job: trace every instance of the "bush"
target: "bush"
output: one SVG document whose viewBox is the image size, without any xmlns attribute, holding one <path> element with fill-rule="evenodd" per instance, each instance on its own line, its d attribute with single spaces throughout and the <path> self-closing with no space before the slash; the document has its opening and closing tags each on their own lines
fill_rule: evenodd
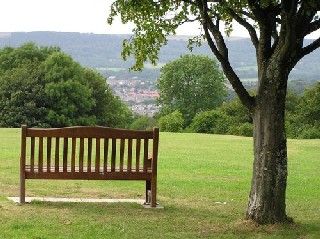
<svg viewBox="0 0 320 239">
<path fill-rule="evenodd" d="M 157 124 L 155 120 L 154 119 L 147 116 L 136 116 L 130 127 L 131 129 L 136 130 L 151 130 L 152 128 L 157 126 Z"/>
<path fill-rule="evenodd" d="M 320 138 L 320 112 L 319 108 L 320 100 L 320 84 L 319 82 L 311 88 L 305 90 L 301 97 L 291 92 L 289 92 L 287 96 L 286 109 L 286 132 L 288 138 L 300 138 L 309 139 Z"/>
<path fill-rule="evenodd" d="M 181 113 L 177 110 L 167 115 L 160 118 L 159 121 L 159 125 L 160 131 L 169 132 L 180 132 L 183 130 L 184 120 Z"/>
<path fill-rule="evenodd" d="M 212 111 L 207 111 L 199 112 L 193 119 L 191 124 L 189 128 L 190 131 L 198 133 L 210 133 L 223 134 L 227 132 L 228 126 L 227 120 L 227 116 L 222 113 L 222 112 L 215 110 L 210 110 Z"/>
<path fill-rule="evenodd" d="M 253 135 L 253 124 L 246 122 L 247 123 L 239 124 L 240 125 L 230 127 L 228 134 L 241 136 L 252 137 Z"/>
<path fill-rule="evenodd" d="M 320 137 L 320 125 L 318 124 L 313 125 L 315 126 L 305 125 L 302 131 L 300 132 L 299 137 L 299 138 L 306 139 L 319 139 Z"/>
</svg>

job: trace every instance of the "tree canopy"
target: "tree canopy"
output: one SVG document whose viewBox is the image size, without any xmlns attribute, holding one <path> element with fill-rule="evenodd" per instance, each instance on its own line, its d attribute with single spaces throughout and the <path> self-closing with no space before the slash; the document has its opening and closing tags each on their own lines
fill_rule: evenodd
<svg viewBox="0 0 320 239">
<path fill-rule="evenodd" d="M 131 117 L 131 113 L 121 101 L 113 96 L 111 89 L 106 83 L 105 79 L 97 73 L 93 71 L 82 67 L 69 56 L 64 53 L 57 47 L 39 47 L 32 43 L 28 43 L 16 48 L 7 47 L 0 50 L 0 98 L 0 125 L 3 127 L 18 127 L 22 124 L 27 124 L 28 126 L 55 127 L 78 125 L 89 125 L 124 126 Z"/>
<path fill-rule="evenodd" d="M 161 68 L 161 73 L 160 77 L 157 81 L 157 86 L 159 90 L 159 103 L 162 107 L 161 111 L 165 114 L 171 113 L 176 110 L 180 111 L 185 121 L 185 126 L 188 126 L 191 122 L 193 117 L 199 112 L 214 109 L 222 103 L 226 95 L 225 79 L 222 72 L 219 69 L 217 62 L 213 59 L 206 56 L 194 55 L 185 55 L 174 61 L 167 64 Z"/>
</svg>

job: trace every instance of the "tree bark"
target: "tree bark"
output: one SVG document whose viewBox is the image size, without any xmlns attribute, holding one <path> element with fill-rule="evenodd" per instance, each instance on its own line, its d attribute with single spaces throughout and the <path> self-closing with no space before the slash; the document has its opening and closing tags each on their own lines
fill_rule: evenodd
<svg viewBox="0 0 320 239">
<path fill-rule="evenodd" d="M 263 83 L 256 97 L 255 107 L 253 108 L 252 113 L 254 124 L 254 152 L 253 175 L 246 217 L 246 219 L 250 219 L 260 224 L 285 223 L 288 219 L 286 213 L 286 205 L 285 201 L 286 195 L 287 169 L 287 146 L 285 130 L 285 100 L 288 76 L 283 69 L 279 69 L 279 64 L 274 63 L 268 66 L 267 72 L 263 77 L 267 78 L 259 81 Z"/>
</svg>

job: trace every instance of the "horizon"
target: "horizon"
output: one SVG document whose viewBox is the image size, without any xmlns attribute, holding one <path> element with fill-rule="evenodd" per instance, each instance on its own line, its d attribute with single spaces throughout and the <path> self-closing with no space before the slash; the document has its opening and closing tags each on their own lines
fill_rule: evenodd
<svg viewBox="0 0 320 239">
<path fill-rule="evenodd" d="M 110 12 L 110 8 L 114 0 L 97 0 L 93 1 L 89 0 L 70 0 L 66 1 L 62 0 L 49 0 L 45 1 L 39 0 L 31 0 L 27 1 L 21 0 L 11 0 L 0 3 L 0 21 L 5 24 L 0 24 L 0 32 L 22 32 L 45 31 L 68 32 L 93 33 L 96 34 L 132 34 L 132 29 L 134 28 L 134 24 L 130 23 L 126 24 L 122 24 L 119 17 L 115 18 L 113 25 L 108 25 L 107 20 Z M 191 23 L 179 28 L 178 32 L 184 35 L 195 35 L 200 32 L 198 24 Z"/>
<path fill-rule="evenodd" d="M 39 33 L 43 32 L 43 33 L 47 32 L 58 33 L 75 33 L 91 35 L 134 35 L 134 33 L 101 33 L 89 32 L 69 31 L 65 31 L 45 30 L 41 30 L 21 31 L 1 31 L 0 29 L 0 39 L 4 35 L 15 33 Z M 234 38 L 243 39 L 250 39 L 250 37 L 248 36 L 242 35 L 244 36 L 239 35 L 235 35 L 231 34 L 229 37 L 225 36 L 223 37 L 226 39 L 232 39 L 230 38 L 236 39 Z M 198 35 L 184 34 L 176 34 L 174 35 L 170 35 L 169 34 L 168 39 L 176 37 L 188 37 L 188 39 L 191 37 L 197 36 Z M 315 34 L 313 34 L 308 37 L 305 38 L 305 40 L 315 40 L 319 38 L 320 38 L 320 36 L 318 38 Z M 320 31 L 318 32 L 316 32 L 320 35 Z"/>
<path fill-rule="evenodd" d="M 31 0 L 27 1 L 21 0 L 11 0 L 0 3 L 0 22 L 5 23 L 0 25 L 0 33 L 27 32 L 72 32 L 92 34 L 101 34 L 132 35 L 133 23 L 123 24 L 118 16 L 110 26 L 107 22 L 111 5 L 115 0 L 70 0 L 66 1 L 62 0 Z M 198 36 L 201 32 L 201 27 L 198 22 L 184 24 L 179 27 L 176 35 L 180 36 Z M 249 34 L 245 28 L 234 22 L 234 28 L 231 36 L 236 37 L 249 38 Z M 320 30 L 305 38 L 308 39 L 316 39 L 320 37 Z"/>
<path fill-rule="evenodd" d="M 80 32 L 62 31 L 53 31 L 41 30 L 39 31 L 23 31 L 5 32 L 1 32 L 0 30 L 0 38 L 3 37 L 9 36 L 13 33 L 73 33 L 87 35 L 125 35 L 129 36 L 134 34 L 132 33 L 94 33 Z M 195 36 L 197 35 L 190 35 L 178 34 L 174 34 L 176 35 L 172 35 L 168 36 L 169 40 L 171 38 L 179 37 L 190 38 Z M 249 39 L 249 37 L 241 36 L 229 36 L 231 37 L 226 37 L 226 39 L 234 38 L 235 39 Z"/>
</svg>

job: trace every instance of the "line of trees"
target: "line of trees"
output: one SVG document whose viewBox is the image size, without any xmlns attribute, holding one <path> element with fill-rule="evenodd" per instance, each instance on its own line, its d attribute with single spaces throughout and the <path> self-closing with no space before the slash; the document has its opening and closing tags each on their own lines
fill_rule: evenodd
<svg viewBox="0 0 320 239">
<path fill-rule="evenodd" d="M 94 71 L 83 67 L 57 47 L 39 47 L 32 43 L 28 43 L 16 48 L 7 47 L 0 50 L 0 127 L 18 127 L 22 124 L 26 124 L 31 127 L 59 127 L 77 125 L 103 125 L 113 127 L 129 127 L 133 129 L 149 129 L 158 125 L 162 131 L 179 132 L 190 132 L 224 134 L 251 136 L 253 131 L 252 118 L 247 108 L 243 106 L 238 98 L 226 103 L 227 90 L 225 84 L 225 79 L 215 59 L 199 55 L 186 55 L 162 67 L 160 77 L 157 81 L 157 86 L 160 91 L 160 97 L 158 103 L 163 106 L 159 114 L 153 119 L 146 116 L 136 116 L 134 120 L 130 111 L 127 106 L 114 96 L 110 87 L 102 76 Z M 308 89 L 301 95 L 292 91 L 287 94 L 286 103 L 286 131 L 289 138 L 320 138 L 320 82 Z"/>
<path fill-rule="evenodd" d="M 221 105 L 212 110 L 202 111 L 196 114 L 189 125 L 183 128 L 184 120 L 183 116 L 179 111 L 175 111 L 165 116 L 162 116 L 159 120 L 160 129 L 163 131 L 176 132 L 190 132 L 216 134 L 226 134 L 244 136 L 253 136 L 253 129 L 252 118 L 247 109 L 243 106 L 238 98 L 231 101 L 222 103 Z M 303 94 L 299 94 L 294 91 L 288 91 L 286 99 L 286 119 L 285 123 L 286 127 L 286 133 L 288 138 L 313 139 L 320 139 L 320 82 L 317 82 L 315 85 L 305 90 Z"/>
<path fill-rule="evenodd" d="M 226 89 L 224 76 L 215 60 L 206 56 L 196 55 L 186 55 L 172 62 L 170 62 L 161 68 L 161 76 L 157 81 L 160 97 L 158 102 L 162 107 L 158 115 L 153 119 L 144 116 L 136 117 L 131 127 L 135 129 L 144 129 L 159 125 L 161 131 L 174 132 L 190 132 L 216 134 L 227 134 L 243 136 L 253 136 L 253 120 L 247 108 L 240 102 L 239 98 L 226 102 L 227 89 Z M 320 138 L 320 93 L 320 81 L 300 94 L 291 89 L 288 91 L 286 99 L 286 133 L 289 138 Z M 255 95 L 254 90 L 250 94 Z"/>
<path fill-rule="evenodd" d="M 117 98 L 113 94 L 111 89 L 103 77 L 94 71 L 83 67 L 69 56 L 61 51 L 59 47 L 39 47 L 32 43 L 27 43 L 17 48 L 7 47 L 0 49 L 0 127 L 20 127 L 21 124 L 26 124 L 31 127 L 59 127 L 77 125 L 102 125 L 114 127 L 125 127 L 130 121 L 132 116 L 130 110 Z"/>
</svg>

